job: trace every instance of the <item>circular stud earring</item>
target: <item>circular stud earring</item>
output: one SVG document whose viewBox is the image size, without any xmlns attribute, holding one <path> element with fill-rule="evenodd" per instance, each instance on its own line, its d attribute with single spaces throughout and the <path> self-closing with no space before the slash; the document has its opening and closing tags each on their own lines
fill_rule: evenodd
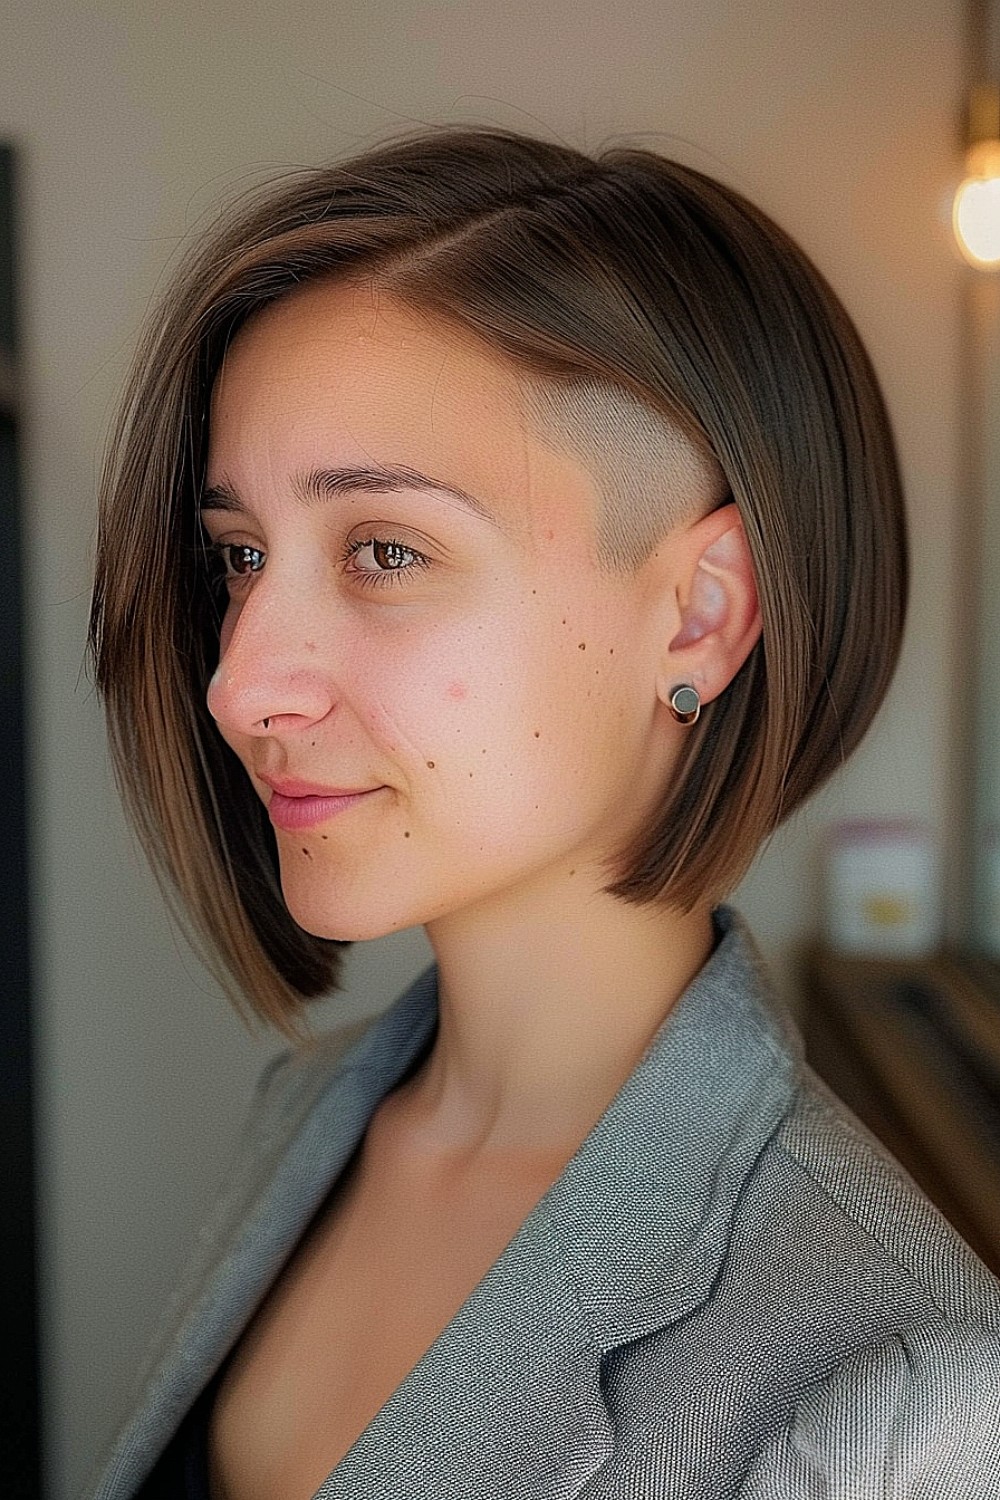
<svg viewBox="0 0 1000 1500">
<path fill-rule="evenodd" d="M 669 700 L 669 708 L 675 719 L 681 724 L 690 725 L 696 722 L 700 714 L 701 708 L 701 702 L 700 697 L 696 689 L 689 685 L 681 685 L 674 689 Z"/>
</svg>

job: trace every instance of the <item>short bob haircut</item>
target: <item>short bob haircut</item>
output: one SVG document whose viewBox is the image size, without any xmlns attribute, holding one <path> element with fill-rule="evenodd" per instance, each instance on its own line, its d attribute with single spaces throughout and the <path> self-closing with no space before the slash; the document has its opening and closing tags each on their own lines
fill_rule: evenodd
<svg viewBox="0 0 1000 1500">
<path fill-rule="evenodd" d="M 517 365 L 554 410 L 573 411 L 573 392 L 607 396 L 595 439 L 617 442 L 616 412 L 639 409 L 675 448 L 679 433 L 720 472 L 718 503 L 735 502 L 744 523 L 760 596 L 762 637 L 728 688 L 701 712 L 652 821 L 622 854 L 606 892 L 633 904 L 662 902 L 683 910 L 731 891 L 771 832 L 843 762 L 865 733 L 888 687 L 899 653 L 908 593 L 907 541 L 897 453 L 877 378 L 851 320 L 822 276 L 782 229 L 730 187 L 647 150 L 615 145 L 594 155 L 494 127 L 443 126 L 402 134 L 337 165 L 291 173 L 237 201 L 189 257 L 145 327 L 105 453 L 89 646 L 108 720 L 112 760 L 123 798 L 166 896 L 216 975 L 247 1017 L 255 1013 L 293 1035 L 303 1027 L 302 1001 L 338 986 L 344 943 L 310 936 L 293 921 L 282 898 L 274 836 L 262 802 L 206 711 L 206 686 L 217 663 L 221 607 L 199 524 L 211 387 L 228 342 L 253 313 L 312 279 L 361 278 L 417 308 L 456 322 Z M 599 566 L 627 571 L 640 565 L 672 518 L 650 525 L 649 507 L 601 499 Z"/>
</svg>

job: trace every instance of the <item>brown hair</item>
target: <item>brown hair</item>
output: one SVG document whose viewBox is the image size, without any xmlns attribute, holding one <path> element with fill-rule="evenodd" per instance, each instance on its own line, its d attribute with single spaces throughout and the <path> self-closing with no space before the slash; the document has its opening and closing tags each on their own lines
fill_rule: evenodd
<svg viewBox="0 0 1000 1500">
<path fill-rule="evenodd" d="M 251 782 L 209 718 L 204 695 L 218 653 L 219 609 L 208 575 L 198 516 L 211 385 L 228 341 L 255 311 L 310 279 L 363 275 L 410 304 L 457 321 L 518 363 L 542 407 L 565 416 L 604 392 L 625 400 L 719 466 L 722 495 L 739 507 L 754 562 L 763 621 L 762 638 L 726 691 L 702 711 L 652 824 L 624 851 L 607 891 L 631 903 L 666 901 L 682 909 L 723 896 L 744 873 L 761 843 L 849 754 L 869 726 L 894 671 L 904 623 L 908 570 L 903 503 L 892 433 L 875 374 L 851 321 L 819 272 L 786 234 L 737 192 L 692 169 L 641 149 L 615 145 L 591 156 L 561 145 L 493 128 L 442 127 L 405 134 L 334 166 L 289 174 L 232 207 L 183 267 L 143 333 L 105 456 L 90 640 L 119 786 L 166 895 L 192 917 L 206 957 L 235 1000 L 291 1030 L 303 999 L 337 986 L 343 943 L 311 937 L 292 920 L 282 898 L 272 829 Z M 627 486 L 602 517 L 600 565 L 627 569 L 640 562 L 670 520 L 630 506 Z M 626 429 L 605 423 L 611 443 Z"/>
</svg>

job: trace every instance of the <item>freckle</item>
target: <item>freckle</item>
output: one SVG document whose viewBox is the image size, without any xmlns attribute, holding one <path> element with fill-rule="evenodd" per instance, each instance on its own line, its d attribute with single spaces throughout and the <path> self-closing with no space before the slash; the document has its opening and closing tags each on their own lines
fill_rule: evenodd
<svg viewBox="0 0 1000 1500">
<path fill-rule="evenodd" d="M 610 648 L 609 650 L 609 654 L 612 655 L 614 654 L 614 648 Z"/>
<path fill-rule="evenodd" d="M 311 851 L 307 848 L 303 846 L 302 853 L 308 858 L 312 858 Z"/>
<path fill-rule="evenodd" d="M 579 642 L 578 649 L 582 650 L 586 650 L 586 642 Z"/>
<path fill-rule="evenodd" d="M 575 869 L 571 870 L 570 869 L 569 876 L 571 877 L 575 875 Z"/>
<path fill-rule="evenodd" d="M 534 737 L 539 739 L 540 735 L 540 731 L 535 730 L 537 731 L 534 731 Z"/>
<path fill-rule="evenodd" d="M 327 841 L 328 839 L 328 835 L 324 834 L 321 835 L 322 840 Z"/>
<path fill-rule="evenodd" d="M 482 754 L 484 754 L 484 756 L 487 752 L 485 746 L 482 750 Z"/>
<path fill-rule="evenodd" d="M 427 767 L 433 769 L 435 766 L 435 762 L 431 761 L 426 761 Z"/>
<path fill-rule="evenodd" d="M 311 641 L 306 641 L 305 645 L 307 650 L 311 652 L 315 652 L 316 648 L 315 642 Z"/>
<path fill-rule="evenodd" d="M 567 621 L 564 617 L 561 624 L 566 625 L 567 623 Z"/>
<path fill-rule="evenodd" d="M 404 837 L 409 838 L 410 836 L 410 831 L 406 830 L 408 831 L 404 831 Z"/>
<path fill-rule="evenodd" d="M 474 773 L 471 771 L 470 770 L 469 775 L 470 779 L 473 778 Z"/>
</svg>

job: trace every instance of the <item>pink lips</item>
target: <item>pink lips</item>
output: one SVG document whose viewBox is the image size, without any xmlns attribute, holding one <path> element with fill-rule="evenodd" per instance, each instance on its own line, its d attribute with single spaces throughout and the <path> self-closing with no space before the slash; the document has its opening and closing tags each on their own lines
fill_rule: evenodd
<svg viewBox="0 0 1000 1500">
<path fill-rule="evenodd" d="M 323 788 L 308 783 L 291 780 L 280 780 L 261 777 L 273 789 L 267 808 L 268 814 L 274 826 L 287 830 L 297 830 L 314 826 L 329 819 L 372 796 L 385 788 L 380 787 L 355 791 Z"/>
</svg>

